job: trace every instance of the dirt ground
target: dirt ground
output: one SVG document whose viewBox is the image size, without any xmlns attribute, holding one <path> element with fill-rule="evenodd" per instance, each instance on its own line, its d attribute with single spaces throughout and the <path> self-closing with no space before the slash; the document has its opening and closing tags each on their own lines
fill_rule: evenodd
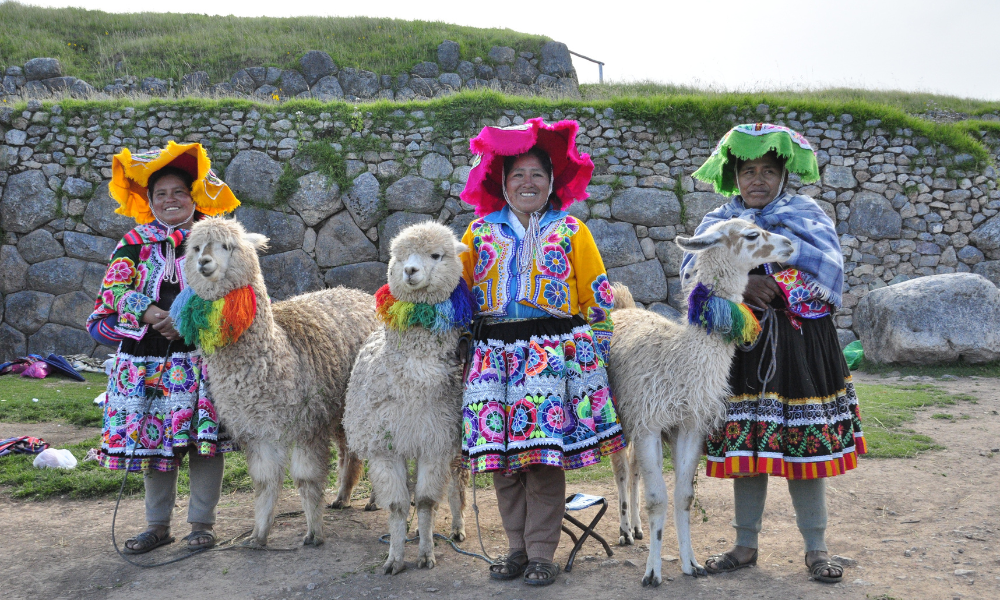
<svg viewBox="0 0 1000 600">
<path fill-rule="evenodd" d="M 1000 387 L 995 379 L 964 378 L 933 382 L 952 392 L 967 392 L 979 397 L 979 404 L 962 404 L 951 412 L 968 414 L 971 419 L 933 420 L 931 410 L 919 412 L 913 427 L 947 448 L 912 459 L 862 460 L 859 468 L 828 483 L 830 553 L 853 559 L 841 584 L 829 585 L 809 581 L 786 485 L 773 479 L 764 520 L 758 567 L 700 579 L 682 576 L 676 561 L 677 548 L 672 523 L 664 533 L 664 585 L 652 590 L 639 586 L 647 547 L 616 547 L 610 560 L 595 541 L 587 542 L 570 574 L 563 573 L 549 588 L 530 588 L 519 582 L 490 582 L 484 562 L 461 555 L 440 543 L 434 570 L 416 570 L 416 544 L 407 546 L 408 569 L 395 577 L 380 574 L 387 547 L 377 540 L 386 529 L 386 512 L 363 513 L 363 500 L 355 500 L 353 509 L 326 512 L 327 543 L 319 548 L 301 548 L 298 543 L 305 527 L 301 515 L 279 521 L 270 540 L 271 548 L 291 551 L 269 552 L 242 549 L 201 554 L 182 562 L 149 570 L 124 563 L 111 547 L 110 528 L 113 500 L 23 502 L 0 498 L 0 541 L 4 549 L 0 598 L 124 599 L 128 598 L 341 599 L 424 598 L 461 599 L 692 597 L 799 598 L 1000 598 L 1000 478 L 997 474 L 1000 442 Z M 729 547 L 733 539 L 731 482 L 698 477 L 697 496 L 708 520 L 693 516 L 693 545 L 700 561 Z M 222 499 L 217 530 L 224 541 L 251 528 L 252 495 L 238 493 Z M 487 551 L 495 555 L 506 545 L 491 489 L 478 494 Z M 121 539 L 143 527 L 141 499 L 124 500 L 118 521 Z M 569 489 L 617 498 L 611 479 Z M 185 554 L 177 542 L 137 559 L 153 562 Z M 617 540 L 617 520 L 611 510 L 597 530 L 609 540 Z M 479 551 L 472 509 L 468 509 L 465 549 Z M 175 515 L 178 536 L 186 534 L 186 499 L 179 500 Z M 288 490 L 279 505 L 281 511 L 299 510 L 297 496 Z M 556 559 L 564 563 L 572 546 L 564 535 Z M 855 380 L 889 383 L 895 379 L 861 374 Z M 445 509 L 436 530 L 448 531 Z"/>
</svg>

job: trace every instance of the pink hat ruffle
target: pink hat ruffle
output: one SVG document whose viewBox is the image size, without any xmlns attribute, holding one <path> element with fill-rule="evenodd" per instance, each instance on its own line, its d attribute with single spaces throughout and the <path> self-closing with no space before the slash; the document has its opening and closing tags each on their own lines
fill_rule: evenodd
<svg viewBox="0 0 1000 600">
<path fill-rule="evenodd" d="M 476 207 L 476 215 L 483 216 L 502 209 L 506 205 L 502 191 L 503 161 L 505 157 L 523 154 L 537 145 L 549 155 L 553 169 L 553 190 L 561 205 L 554 206 L 561 211 L 576 201 L 585 200 L 590 196 L 586 191 L 594 169 L 594 164 L 587 153 L 581 154 L 577 151 L 575 139 L 579 127 L 576 121 L 564 120 L 548 125 L 540 118 L 533 118 L 523 124 L 504 128 L 487 126 L 483 128 L 479 135 L 470 141 L 470 150 L 475 155 L 466 185 L 460 196 L 463 201 Z"/>
</svg>

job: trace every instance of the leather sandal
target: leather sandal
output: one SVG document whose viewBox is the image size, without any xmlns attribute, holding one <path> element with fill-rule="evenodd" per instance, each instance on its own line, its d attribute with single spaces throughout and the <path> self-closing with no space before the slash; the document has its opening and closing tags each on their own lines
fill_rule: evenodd
<svg viewBox="0 0 1000 600">
<path fill-rule="evenodd" d="M 844 572 L 844 566 L 837 562 L 827 559 L 823 559 L 817 560 L 810 565 L 806 557 L 806 565 L 810 572 L 811 578 L 817 581 L 828 583 L 838 583 L 842 581 Z M 839 570 L 839 575 L 834 576 L 824 575 L 823 572 L 828 569 L 831 570 Z"/>
<path fill-rule="evenodd" d="M 499 557 L 496 563 L 490 565 L 489 569 L 491 578 L 498 580 L 512 580 L 521 576 L 528 564 L 528 558 L 525 550 L 518 550 L 506 556 Z"/>
<path fill-rule="evenodd" d="M 755 550 L 750 560 L 744 563 L 740 563 L 736 557 L 730 552 L 721 553 L 710 557 L 705 563 L 705 570 L 710 574 L 715 574 L 729 572 L 756 565 L 759 551 Z M 710 561 L 715 561 L 710 566 Z"/>
<path fill-rule="evenodd" d="M 147 530 L 127 540 L 122 550 L 124 554 L 129 554 L 133 555 L 146 553 L 158 547 L 175 542 L 175 538 L 169 534 L 169 530 L 163 537 L 158 536 L 154 531 Z M 131 542 L 135 547 L 128 547 Z"/>
<path fill-rule="evenodd" d="M 560 570 L 559 565 L 551 562 L 543 561 L 530 561 L 525 570 L 523 578 L 526 585 L 539 586 L 546 586 L 553 583 Z M 532 575 L 540 575 L 540 577 L 529 577 Z"/>
<path fill-rule="evenodd" d="M 201 530 L 197 531 L 193 531 L 182 539 L 189 542 L 187 546 L 188 550 L 193 551 L 207 549 L 214 547 L 217 541 L 216 535 L 213 530 Z M 199 538 L 210 538 L 209 542 L 202 542 L 195 545 L 190 542 Z"/>
</svg>

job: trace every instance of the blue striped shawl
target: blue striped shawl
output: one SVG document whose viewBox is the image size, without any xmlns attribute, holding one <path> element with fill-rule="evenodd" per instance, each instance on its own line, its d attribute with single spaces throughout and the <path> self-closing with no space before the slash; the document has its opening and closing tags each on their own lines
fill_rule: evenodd
<svg viewBox="0 0 1000 600">
<path fill-rule="evenodd" d="M 786 264 L 795 267 L 801 272 L 806 284 L 815 296 L 839 308 L 841 304 L 844 281 L 843 255 L 834 223 L 816 202 L 807 196 L 783 194 L 761 209 L 746 208 L 740 195 L 733 197 L 729 203 L 707 214 L 695 231 L 695 236 L 703 233 L 712 225 L 718 222 L 738 218 L 753 222 L 767 231 L 780 234 L 792 240 L 795 251 Z M 695 264 L 695 254 L 686 253 L 682 262 L 681 277 Z"/>
</svg>

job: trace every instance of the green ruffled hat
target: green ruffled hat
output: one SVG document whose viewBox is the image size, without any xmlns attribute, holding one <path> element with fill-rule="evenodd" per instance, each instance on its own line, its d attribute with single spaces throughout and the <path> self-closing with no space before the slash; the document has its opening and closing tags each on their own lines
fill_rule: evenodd
<svg viewBox="0 0 1000 600">
<path fill-rule="evenodd" d="M 814 151 L 806 138 L 797 132 L 787 127 L 766 123 L 737 125 L 724 135 L 709 158 L 693 175 L 694 178 L 713 184 L 716 192 L 730 197 L 739 193 L 735 178 L 735 158 L 745 161 L 757 159 L 774 150 L 778 156 L 785 160 L 785 167 L 788 171 L 799 175 L 803 183 L 811 183 L 820 179 L 817 161 Z"/>
</svg>

